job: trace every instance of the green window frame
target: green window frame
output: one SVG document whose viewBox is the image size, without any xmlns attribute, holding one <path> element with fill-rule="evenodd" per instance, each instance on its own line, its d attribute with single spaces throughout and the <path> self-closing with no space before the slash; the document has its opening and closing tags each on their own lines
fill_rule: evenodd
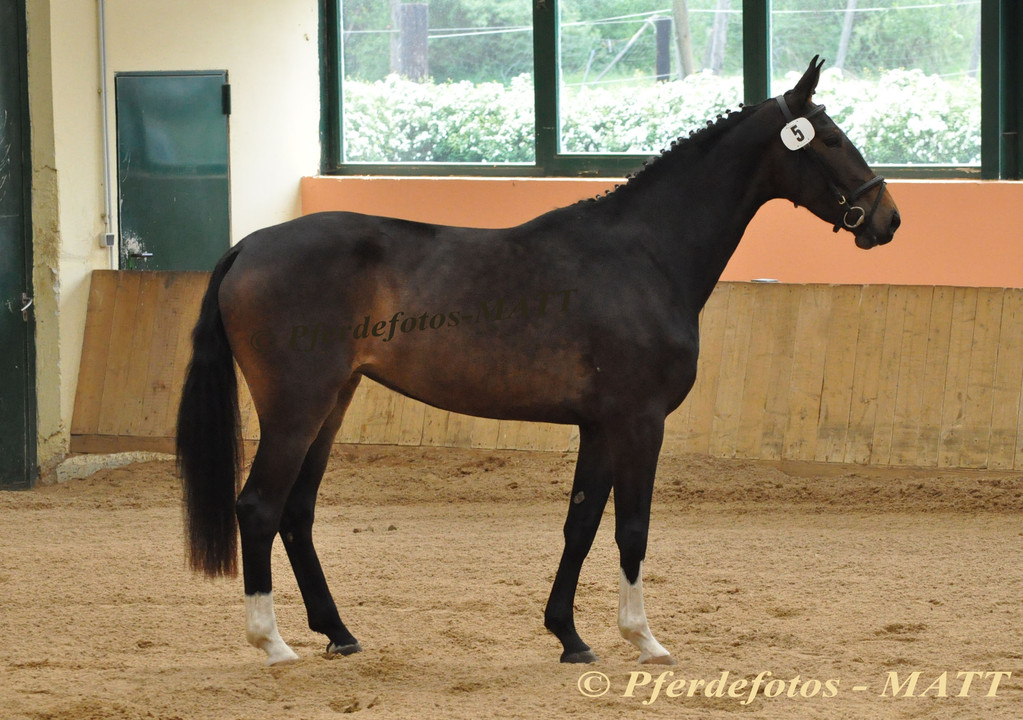
<svg viewBox="0 0 1023 720">
<path fill-rule="evenodd" d="M 328 175 L 385 175 L 619 177 L 637 168 L 649 155 L 577 155 L 558 153 L 558 60 L 557 0 L 533 0 L 535 123 L 536 162 L 527 165 L 401 164 L 341 163 L 342 95 L 340 65 L 340 0 L 321 0 L 321 80 L 322 84 L 321 173 Z M 1017 0 L 981 0 L 981 167 L 877 165 L 875 169 L 892 178 L 946 178 L 1021 179 L 1023 152 L 1019 139 L 1023 117 L 1023 10 Z M 770 0 L 742 0 L 744 102 L 752 105 L 770 97 Z"/>
</svg>

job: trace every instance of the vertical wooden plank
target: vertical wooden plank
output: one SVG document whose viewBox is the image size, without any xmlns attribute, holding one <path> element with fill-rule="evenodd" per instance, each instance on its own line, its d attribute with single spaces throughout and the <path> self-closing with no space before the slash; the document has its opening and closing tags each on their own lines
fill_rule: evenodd
<svg viewBox="0 0 1023 720">
<path fill-rule="evenodd" d="M 127 400 L 126 395 L 127 381 L 131 356 L 131 344 L 136 331 L 135 320 L 138 307 L 141 273 L 135 272 L 123 272 L 118 274 L 113 323 L 103 384 L 103 401 L 100 413 L 98 430 L 101 435 L 118 435 L 122 408 Z"/>
<path fill-rule="evenodd" d="M 424 412 L 424 419 L 423 432 L 421 444 L 425 446 L 444 446 L 447 433 L 447 426 L 451 413 L 435 408 L 431 406 L 427 406 Z"/>
<path fill-rule="evenodd" d="M 859 309 L 862 290 L 860 286 L 837 286 L 831 288 L 832 302 L 827 331 L 826 349 L 815 455 L 816 461 L 840 461 L 844 459 L 849 422 L 859 325 Z"/>
<path fill-rule="evenodd" d="M 337 442 L 348 443 L 359 443 L 364 422 L 364 418 L 367 412 L 368 396 L 370 389 L 375 383 L 370 379 L 363 377 L 355 392 L 338 434 Z"/>
<path fill-rule="evenodd" d="M 181 276 L 181 286 L 175 286 L 175 291 L 172 296 L 180 314 L 177 338 L 174 351 L 173 374 L 168 380 L 169 398 L 163 425 L 170 429 L 171 436 L 175 433 L 177 414 L 187 366 L 191 359 L 192 351 L 192 331 L 198 319 L 202 298 L 209 280 L 210 273 L 188 273 Z"/>
<path fill-rule="evenodd" d="M 1023 318 L 1020 314 L 1019 307 L 1023 302 L 1023 290 L 1014 289 L 1008 291 L 1005 303 L 1012 309 L 1012 319 L 1004 318 L 1002 332 L 1004 336 L 1013 335 L 1023 335 Z M 1017 470 L 1023 469 L 1023 388 L 1021 388 L 1018 400 L 1017 428 L 1015 442 L 1013 468 Z M 1018 342 L 1015 338 L 1012 342 Z"/>
<path fill-rule="evenodd" d="M 447 447 L 455 447 L 466 448 L 471 447 L 472 434 L 475 418 L 458 413 L 451 412 L 449 416 L 445 435 L 443 445 Z M 532 433 L 535 437 L 535 428 Z"/>
<path fill-rule="evenodd" d="M 1023 387 L 1023 289 L 1005 289 L 1003 296 L 1002 312 L 992 401 L 993 407 L 991 425 L 990 445 L 987 467 L 993 469 L 1010 469 L 1014 467 L 1019 426 L 1020 400 Z"/>
<path fill-rule="evenodd" d="M 892 286 L 889 290 L 885 328 L 881 351 L 882 355 L 881 368 L 878 384 L 876 413 L 873 439 L 871 448 L 870 463 L 876 465 L 890 465 L 899 375 L 899 369 L 902 359 L 904 329 L 907 321 L 908 305 L 913 289 L 906 286 Z"/>
<path fill-rule="evenodd" d="M 177 344 L 181 320 L 180 308 L 181 302 L 180 295 L 183 284 L 176 273 L 154 273 L 158 281 L 158 291 L 156 299 L 157 314 L 153 321 L 152 344 L 147 348 L 148 362 L 141 413 L 129 430 L 131 435 L 150 437 L 173 437 L 177 428 L 165 424 L 169 414 L 168 407 L 180 398 L 172 395 L 172 378 L 179 373 L 183 374 L 186 369 L 175 366 Z"/>
<path fill-rule="evenodd" d="M 846 447 L 845 462 L 864 464 L 870 460 L 876 417 L 879 376 L 882 371 L 882 349 L 885 333 L 886 307 L 890 286 L 864 286 L 862 290 L 858 324 L 859 328 L 854 367 L 854 377 Z"/>
<path fill-rule="evenodd" d="M 162 278 L 152 273 L 140 273 L 140 286 L 132 342 L 129 353 L 125 392 L 119 415 L 117 435 L 147 435 L 143 417 L 145 400 L 148 393 L 147 383 L 156 333 L 156 325 L 160 316 L 160 296 L 162 288 Z"/>
<path fill-rule="evenodd" d="M 782 311 L 782 304 L 787 296 L 782 286 L 774 284 L 753 284 L 754 294 L 752 320 L 744 386 L 735 439 L 735 456 L 749 458 L 759 457 L 761 446 L 769 385 L 772 381 L 770 376 L 772 360 L 777 352 L 777 341 L 779 321 Z"/>
<path fill-rule="evenodd" d="M 499 424 L 496 449 L 510 449 L 514 447 L 514 441 L 517 434 L 518 427 L 518 423 L 513 421 L 501 420 Z"/>
<path fill-rule="evenodd" d="M 907 294 L 901 345 L 900 363 L 897 370 L 896 391 L 889 465 L 914 465 L 917 457 L 920 433 L 920 415 L 923 397 L 927 394 L 924 384 L 926 377 L 927 348 L 933 291 L 931 287 L 906 287 Z"/>
<path fill-rule="evenodd" d="M 496 448 L 500 426 L 500 421 L 486 418 L 475 418 L 470 433 L 470 447 L 482 449 L 492 449 Z"/>
<path fill-rule="evenodd" d="M 392 416 L 389 422 L 384 429 L 383 436 L 383 441 L 385 444 L 396 445 L 400 444 L 400 439 L 402 431 L 402 420 L 406 407 L 412 400 L 404 395 L 389 390 L 389 393 L 392 397 Z"/>
<path fill-rule="evenodd" d="M 71 430 L 72 434 L 97 434 L 103 395 L 103 385 L 113 325 L 117 283 L 117 273 L 110 271 L 94 271 L 91 276 L 90 287 L 81 361 Z"/>
<path fill-rule="evenodd" d="M 662 445 L 662 455 L 676 455 L 691 452 L 689 448 L 689 400 L 687 399 L 677 409 L 666 418 L 664 434 Z"/>
<path fill-rule="evenodd" d="M 365 408 L 359 435 L 359 442 L 370 444 L 383 444 L 387 442 L 388 431 L 395 418 L 395 394 L 383 386 L 366 378 L 360 384 L 369 384 L 365 398 Z"/>
<path fill-rule="evenodd" d="M 949 358 L 954 296 L 954 289 L 949 287 L 934 287 L 932 293 L 919 412 L 919 421 L 916 458 L 911 464 L 922 467 L 937 467 L 945 380 Z"/>
<path fill-rule="evenodd" d="M 767 381 L 768 389 L 766 394 L 760 443 L 759 456 L 765 459 L 780 459 L 784 453 L 786 430 L 789 422 L 791 403 L 790 388 L 801 297 L 808 291 L 807 286 L 783 285 L 778 288 L 779 299 L 774 340 L 774 352 L 771 358 Z"/>
<path fill-rule="evenodd" d="M 1001 321 L 1003 290 L 998 288 L 980 288 L 978 292 L 976 317 L 970 359 L 963 429 L 963 447 L 960 466 L 970 468 L 986 468 L 990 441 L 993 402 L 993 391 Z"/>
<path fill-rule="evenodd" d="M 421 402 L 406 398 L 403 406 L 398 437 L 398 445 L 417 446 L 422 443 L 424 422 L 427 406 Z"/>
<path fill-rule="evenodd" d="M 664 436 L 662 444 L 662 454 L 681 454 L 693 451 L 690 446 L 692 441 L 691 432 L 693 394 L 695 386 L 677 409 L 666 418 Z M 704 325 L 705 308 L 699 315 L 699 325 L 702 329 Z M 700 381 L 698 364 L 697 384 Z"/>
<path fill-rule="evenodd" d="M 704 309 L 700 334 L 700 350 L 696 382 L 688 400 L 690 404 L 689 440 L 686 444 L 691 452 L 708 452 L 710 436 L 721 371 L 725 331 L 730 321 L 727 314 L 729 296 L 733 287 L 732 283 L 719 284 L 708 300 Z"/>
<path fill-rule="evenodd" d="M 812 460 L 815 455 L 826 350 L 827 326 L 831 305 L 831 287 L 819 285 L 807 286 L 801 296 L 798 313 L 790 389 L 790 413 L 784 437 L 783 453 L 786 459 Z"/>
<path fill-rule="evenodd" d="M 539 450 L 549 452 L 562 452 L 569 449 L 573 426 L 557 424 L 551 424 L 545 423 L 540 425 L 541 432 L 540 439 Z"/>
<path fill-rule="evenodd" d="M 711 455 L 722 457 L 734 457 L 736 450 L 736 438 L 744 389 L 753 313 L 753 283 L 732 283 L 726 312 L 728 320 L 723 336 L 719 380 L 712 413 L 708 450 Z"/>
<path fill-rule="evenodd" d="M 529 450 L 539 450 L 542 446 L 542 442 L 541 438 L 542 428 L 540 423 L 518 422 L 519 428 L 517 434 L 516 445 L 514 449 Z"/>
<path fill-rule="evenodd" d="M 580 430 L 579 426 L 570 426 L 568 429 L 567 444 L 566 451 L 571 452 L 577 452 L 579 448 L 580 438 Z"/>
<path fill-rule="evenodd" d="M 961 460 L 963 444 L 963 430 L 971 351 L 977 308 L 978 292 L 976 288 L 955 288 L 954 293 L 950 340 L 943 395 L 938 464 L 942 467 L 957 467 Z"/>
<path fill-rule="evenodd" d="M 378 430 L 378 444 L 398 445 L 401 429 L 401 419 L 405 404 L 411 400 L 404 396 L 386 388 L 388 412 L 383 418 Z"/>
</svg>

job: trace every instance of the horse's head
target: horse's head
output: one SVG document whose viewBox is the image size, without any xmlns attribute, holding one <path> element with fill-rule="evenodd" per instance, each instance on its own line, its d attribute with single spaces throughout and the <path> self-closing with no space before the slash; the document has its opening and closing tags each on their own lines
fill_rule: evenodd
<svg viewBox="0 0 1023 720">
<path fill-rule="evenodd" d="M 764 104 L 762 112 L 776 124 L 781 135 L 773 149 L 780 157 L 775 175 L 782 196 L 808 209 L 822 219 L 833 224 L 835 232 L 843 228 L 853 233 L 858 247 L 865 249 L 890 242 L 901 221 L 898 210 L 884 180 L 870 169 L 860 153 L 841 130 L 826 114 L 824 106 L 812 104 L 811 99 L 817 85 L 823 60 L 818 65 L 816 56 L 794 89 Z"/>
</svg>

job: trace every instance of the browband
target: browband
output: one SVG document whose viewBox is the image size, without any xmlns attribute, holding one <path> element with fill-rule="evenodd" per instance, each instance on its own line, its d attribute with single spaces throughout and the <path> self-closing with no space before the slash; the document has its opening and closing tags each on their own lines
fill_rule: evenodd
<svg viewBox="0 0 1023 720">
<path fill-rule="evenodd" d="M 783 94 L 774 98 L 780 107 L 787 122 L 792 122 L 795 118 L 787 104 Z M 825 111 L 825 106 L 821 103 L 820 105 L 816 105 L 807 113 L 801 116 L 809 119 Z"/>
</svg>

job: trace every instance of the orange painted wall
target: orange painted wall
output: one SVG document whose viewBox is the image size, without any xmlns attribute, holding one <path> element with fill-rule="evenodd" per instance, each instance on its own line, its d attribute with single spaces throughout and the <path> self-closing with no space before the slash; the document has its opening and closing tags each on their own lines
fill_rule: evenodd
<svg viewBox="0 0 1023 720">
<path fill-rule="evenodd" d="M 730 281 L 770 278 L 792 283 L 937 285 L 1023 288 L 1023 236 L 1018 215 L 1023 208 L 1023 182 L 894 180 L 888 184 L 902 215 L 902 225 L 892 244 L 867 251 L 857 249 L 848 233 L 833 234 L 830 226 L 788 202 L 773 201 L 759 211 L 721 279 Z M 497 178 L 308 177 L 302 180 L 302 213 L 326 210 L 347 210 L 440 223 L 482 227 L 499 227 L 517 224 L 546 211 L 600 193 L 617 182 L 609 179 Z"/>
</svg>

